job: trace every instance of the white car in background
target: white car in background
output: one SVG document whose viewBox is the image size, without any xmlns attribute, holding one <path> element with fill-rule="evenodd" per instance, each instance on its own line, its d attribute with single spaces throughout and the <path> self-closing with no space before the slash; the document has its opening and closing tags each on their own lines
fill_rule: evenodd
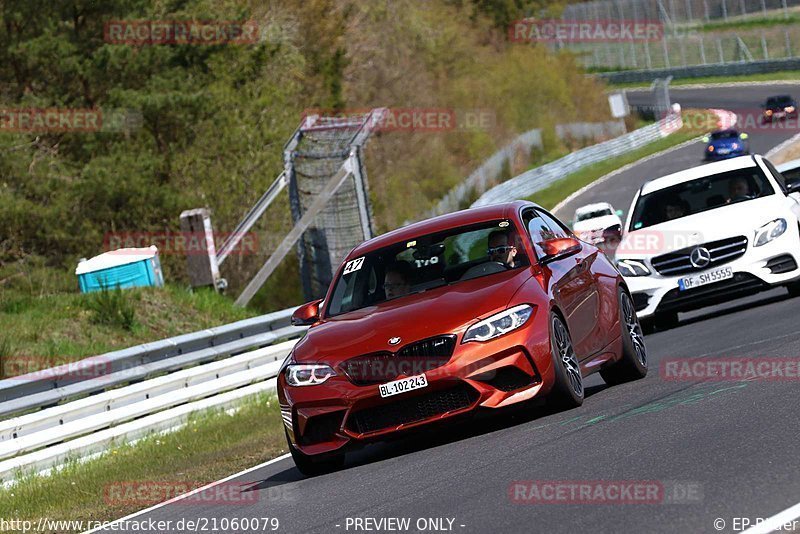
<svg viewBox="0 0 800 534">
<path fill-rule="evenodd" d="M 677 325 L 678 312 L 688 311 L 783 285 L 794 295 L 800 294 L 800 193 L 800 182 L 787 184 L 784 178 L 769 161 L 760 156 L 743 156 L 686 170 L 644 183 L 634 198 L 626 223 L 622 241 L 616 252 L 616 263 L 630 290 L 638 316 L 647 330 Z"/>
<path fill-rule="evenodd" d="M 573 231 L 579 239 L 594 245 L 603 243 L 610 238 L 618 240 L 621 235 L 621 231 L 622 223 L 620 217 L 622 211 L 615 211 L 611 204 L 604 202 L 600 202 L 583 206 L 577 209 L 573 221 Z"/>
</svg>

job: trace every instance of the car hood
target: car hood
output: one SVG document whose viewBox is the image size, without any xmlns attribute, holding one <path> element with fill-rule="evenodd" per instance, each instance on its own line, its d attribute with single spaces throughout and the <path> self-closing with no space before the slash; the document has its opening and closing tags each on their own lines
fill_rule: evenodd
<svg viewBox="0 0 800 534">
<path fill-rule="evenodd" d="M 696 214 L 629 232 L 625 234 L 616 252 L 616 258 L 647 258 L 688 247 L 722 239 L 738 236 L 745 236 L 752 245 L 756 230 L 765 224 L 779 217 L 795 217 L 787 209 L 784 202 L 785 198 L 778 193 L 765 197 L 724 206 Z"/>
<path fill-rule="evenodd" d="M 586 232 L 596 230 L 602 230 L 617 225 L 621 225 L 621 221 L 619 217 L 615 215 L 605 215 L 607 216 L 598 217 L 577 222 L 573 226 L 573 232 L 577 233 L 582 232 Z"/>
<path fill-rule="evenodd" d="M 433 289 L 417 294 L 375 305 L 327 319 L 309 329 L 305 336 L 295 347 L 293 351 L 295 362 L 317 362 L 335 365 L 355 356 L 380 351 L 395 351 L 409 343 L 438 335 L 458 332 L 476 320 L 505 309 L 518 289 L 533 275 L 530 267 L 483 277 Z M 388 344 L 388 339 L 400 336 L 401 341 L 394 346 Z"/>
</svg>

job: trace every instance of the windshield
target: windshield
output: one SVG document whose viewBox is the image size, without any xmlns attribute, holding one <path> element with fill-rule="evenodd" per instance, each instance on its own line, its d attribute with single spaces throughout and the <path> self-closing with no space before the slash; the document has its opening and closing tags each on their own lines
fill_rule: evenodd
<svg viewBox="0 0 800 534">
<path fill-rule="evenodd" d="M 772 97 L 768 98 L 766 105 L 769 106 L 787 105 L 791 103 L 791 96 L 780 96 L 778 97 Z"/>
<path fill-rule="evenodd" d="M 582 221 L 605 216 L 612 215 L 612 211 L 606 207 L 605 209 L 601 209 L 587 212 L 583 212 L 576 214 L 576 221 Z"/>
<path fill-rule="evenodd" d="M 717 140 L 722 139 L 734 139 L 739 137 L 739 133 L 735 131 L 724 131 L 720 132 L 716 132 L 711 134 L 711 139 Z"/>
<path fill-rule="evenodd" d="M 327 311 L 327 316 L 334 316 L 390 300 L 397 299 L 445 285 L 519 268 L 529 264 L 521 240 L 512 223 L 505 219 L 473 226 L 456 228 L 398 243 L 347 261 L 336 283 Z"/>
<path fill-rule="evenodd" d="M 636 230 L 730 204 L 746 201 L 773 194 L 774 190 L 758 166 L 700 178 L 656 191 L 639 197 L 631 218 L 630 230 Z"/>
</svg>

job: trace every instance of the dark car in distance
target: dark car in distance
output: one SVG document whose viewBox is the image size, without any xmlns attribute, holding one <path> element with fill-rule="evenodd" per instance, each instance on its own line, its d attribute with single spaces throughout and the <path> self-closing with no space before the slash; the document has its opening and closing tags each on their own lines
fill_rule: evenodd
<svg viewBox="0 0 800 534">
<path fill-rule="evenodd" d="M 796 101 L 791 95 L 779 95 L 767 98 L 766 102 L 762 106 L 762 118 L 763 122 L 770 122 L 781 119 L 792 118 L 797 118 L 798 114 Z"/>
</svg>

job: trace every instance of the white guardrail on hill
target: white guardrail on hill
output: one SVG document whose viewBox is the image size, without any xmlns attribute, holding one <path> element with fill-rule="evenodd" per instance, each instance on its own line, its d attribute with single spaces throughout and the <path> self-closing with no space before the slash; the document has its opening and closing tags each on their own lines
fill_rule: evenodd
<svg viewBox="0 0 800 534">
<path fill-rule="evenodd" d="M 90 359 L 104 363 L 96 368 L 112 371 L 91 376 L 70 377 L 68 365 L 0 381 L 0 390 L 9 399 L 0 403 L 0 413 L 28 411 L 22 415 L 0 421 L 0 481 L 7 484 L 26 473 L 45 471 L 74 459 L 84 458 L 156 432 L 172 430 L 186 423 L 193 413 L 211 408 L 228 409 L 257 394 L 274 391 L 279 367 L 297 340 L 275 343 L 280 340 L 301 335 L 306 329 L 286 325 L 293 308 L 220 327 L 119 351 Z M 126 367 L 118 369 L 108 362 L 126 362 Z M 51 404 L 44 406 L 41 398 L 46 396 Z M 58 383 L 72 379 L 70 384 L 62 386 Z M 160 352 L 169 347 L 168 354 Z"/>
<path fill-rule="evenodd" d="M 682 118 L 680 114 L 672 114 L 657 122 L 610 140 L 577 150 L 555 161 L 530 170 L 500 184 L 485 192 L 471 205 L 474 207 L 526 198 L 577 171 L 587 166 L 637 149 L 653 141 L 671 134 L 682 127 Z"/>
</svg>

